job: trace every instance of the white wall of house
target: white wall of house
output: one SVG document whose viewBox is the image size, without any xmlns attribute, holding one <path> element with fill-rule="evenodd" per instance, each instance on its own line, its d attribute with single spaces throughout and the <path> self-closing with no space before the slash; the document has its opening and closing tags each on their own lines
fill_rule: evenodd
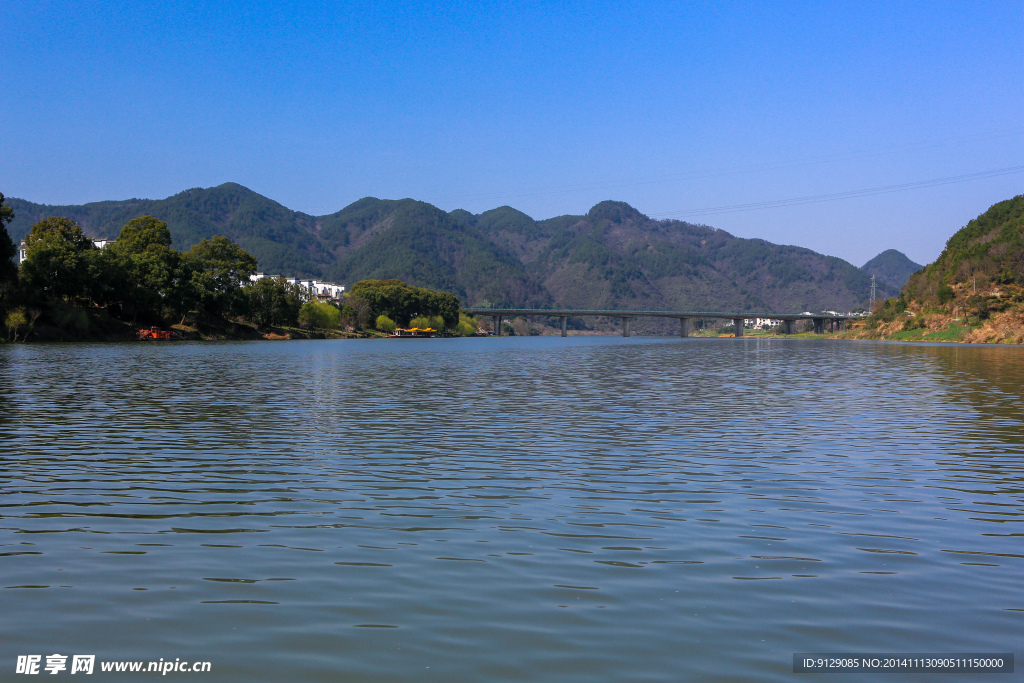
<svg viewBox="0 0 1024 683">
<path fill-rule="evenodd" d="M 317 298 L 336 299 L 341 299 L 345 291 L 345 286 L 332 283 L 319 281 L 314 279 L 290 277 L 285 277 L 286 282 L 306 288 Z M 261 272 L 250 275 L 250 280 L 254 282 L 264 278 L 273 278 L 279 276 L 269 275 Z"/>
</svg>

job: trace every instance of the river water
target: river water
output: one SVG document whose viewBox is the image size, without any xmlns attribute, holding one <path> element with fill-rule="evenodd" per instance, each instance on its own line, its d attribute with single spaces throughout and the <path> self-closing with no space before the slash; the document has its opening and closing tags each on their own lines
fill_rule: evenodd
<svg viewBox="0 0 1024 683">
<path fill-rule="evenodd" d="M 1014 652 L 1024 632 L 1024 349 L 806 340 L 533 338 L 88 345 L 9 345 L 0 349 L 0 670 L 8 680 L 20 655 L 90 654 L 98 660 L 210 661 L 210 673 L 167 676 L 208 681 L 572 681 L 791 680 L 794 652 Z M 1020 673 L 982 676 L 983 680 L 1014 680 Z M 850 673 L 843 680 L 882 680 Z"/>
</svg>

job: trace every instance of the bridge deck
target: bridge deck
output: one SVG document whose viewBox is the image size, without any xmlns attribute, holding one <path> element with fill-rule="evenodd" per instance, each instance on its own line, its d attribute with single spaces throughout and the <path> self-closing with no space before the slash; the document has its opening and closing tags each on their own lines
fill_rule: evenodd
<svg viewBox="0 0 1024 683">
<path fill-rule="evenodd" d="M 583 316 L 634 317 L 699 318 L 720 318 L 724 319 L 751 318 L 764 318 L 780 320 L 811 320 L 815 319 L 836 320 L 844 320 L 856 317 L 843 314 L 821 313 L 803 314 L 748 311 L 675 311 L 629 310 L 575 309 L 487 308 L 470 307 L 466 309 L 471 315 L 512 316 L 540 316 L 567 317 Z"/>
</svg>

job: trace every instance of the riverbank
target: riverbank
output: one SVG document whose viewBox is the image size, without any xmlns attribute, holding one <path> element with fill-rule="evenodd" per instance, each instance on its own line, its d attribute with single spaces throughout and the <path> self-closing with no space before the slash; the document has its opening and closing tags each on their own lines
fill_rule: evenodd
<svg viewBox="0 0 1024 683">
<path fill-rule="evenodd" d="M 187 320 L 177 324 L 157 323 L 158 328 L 171 331 L 173 340 L 210 341 L 238 340 L 343 339 L 383 338 L 388 335 L 374 330 L 349 331 L 341 330 L 314 330 L 289 326 L 260 326 L 247 321 L 216 318 L 203 320 Z M 0 341 L 23 343 L 48 342 L 125 342 L 134 341 L 137 330 L 149 328 L 150 324 L 138 322 L 134 324 L 114 318 L 101 312 L 84 312 L 80 308 L 67 315 L 52 315 L 34 324 L 16 340 L 0 338 Z"/>
<path fill-rule="evenodd" d="M 892 341 L 911 341 L 1024 345 L 1024 310 L 1016 307 L 1003 311 L 995 312 L 983 319 L 974 316 L 956 317 L 944 311 L 932 312 L 921 310 L 911 311 L 902 319 L 872 324 L 871 320 L 857 321 L 848 331 L 834 334 L 835 338 L 860 339 L 872 339 Z"/>
<path fill-rule="evenodd" d="M 1014 309 L 994 314 L 983 321 L 975 317 L 955 318 L 947 314 L 914 312 L 903 319 L 887 322 L 873 322 L 869 319 L 851 321 L 846 331 L 817 334 L 809 331 L 788 335 L 775 330 L 744 330 L 744 337 L 763 339 L 856 339 L 893 341 L 1023 345 L 1024 341 L 1024 311 Z M 244 320 L 209 319 L 205 320 L 187 320 L 183 323 L 169 325 L 165 323 L 157 326 L 172 332 L 174 339 L 196 341 L 226 341 L 388 338 L 388 334 L 375 330 L 314 330 L 289 326 L 260 326 Z M 32 326 L 25 339 L 20 337 L 17 342 L 133 342 L 137 329 L 150 327 L 141 323 L 132 324 L 100 313 L 59 317 Z M 586 330 L 569 332 L 573 336 L 619 336 L 619 331 Z M 693 331 L 690 336 L 704 338 L 734 337 L 731 333 L 723 334 L 716 330 Z M 553 336 L 559 332 L 545 329 L 541 336 Z"/>
<path fill-rule="evenodd" d="M 818 334 L 809 332 L 787 335 L 775 331 L 745 330 L 743 337 L 779 339 L 787 338 L 869 340 L 915 342 L 935 342 L 981 344 L 1024 345 L 1024 314 L 1016 312 L 994 316 L 986 321 L 975 318 L 958 319 L 947 316 L 937 316 L 921 319 L 912 318 L 874 325 L 867 321 L 854 321 L 846 331 Z M 706 337 L 733 336 L 706 333 L 692 335 Z"/>
</svg>

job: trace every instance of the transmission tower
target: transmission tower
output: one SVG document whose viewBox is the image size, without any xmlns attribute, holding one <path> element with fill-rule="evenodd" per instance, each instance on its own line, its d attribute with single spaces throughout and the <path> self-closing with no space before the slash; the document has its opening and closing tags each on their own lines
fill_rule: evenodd
<svg viewBox="0 0 1024 683">
<path fill-rule="evenodd" d="M 876 296 L 876 284 L 875 275 L 871 275 L 871 280 L 870 303 L 869 313 L 873 313 L 875 304 Z"/>
</svg>

